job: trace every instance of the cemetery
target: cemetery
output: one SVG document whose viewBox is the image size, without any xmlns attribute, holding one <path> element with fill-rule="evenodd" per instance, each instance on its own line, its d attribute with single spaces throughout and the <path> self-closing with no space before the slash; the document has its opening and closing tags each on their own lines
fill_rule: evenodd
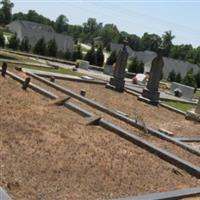
<svg viewBox="0 0 200 200">
<path fill-rule="evenodd" d="M 159 15 L 163 16 L 169 5 L 164 2 L 164 11 L 157 1 L 155 10 L 154 6 L 148 6 L 149 16 L 139 12 L 135 12 L 135 2 L 117 2 L 118 7 L 114 2 L 103 2 L 103 7 L 96 1 L 83 3 L 74 7 L 74 2 L 65 2 L 53 4 L 49 1 L 48 6 L 40 7 L 49 16 L 44 16 L 34 10 L 37 3 L 32 4 L 33 8 L 24 12 L 22 3 L 15 8 L 19 12 L 11 13 L 14 5 L 10 0 L 0 0 L 0 7 L 0 173 L 0 200 L 200 200 L 200 46 L 193 41 L 195 34 L 186 31 L 199 31 L 187 27 L 187 20 L 184 20 L 184 26 L 175 24 L 177 19 L 179 2 L 174 6 L 177 10 L 174 16 L 172 8 L 167 20 L 159 19 Z M 179 38 L 174 40 L 175 36 L 171 30 L 164 31 L 162 35 L 147 32 L 148 24 L 151 31 L 160 30 L 165 27 L 173 27 Z M 77 24 L 72 24 L 67 16 L 61 14 L 55 19 L 57 7 L 59 12 L 75 14 Z M 96 16 L 101 13 L 103 22 L 99 22 L 90 16 L 86 22 L 78 20 L 92 13 Z M 130 33 L 125 30 L 121 30 L 120 23 L 129 28 L 134 28 L 134 32 Z M 192 44 L 180 43 L 183 35 L 190 40 Z M 173 26 L 168 25 L 171 15 L 175 22 Z M 188 21 L 192 24 L 195 20 L 191 20 L 189 15 L 196 12 L 188 13 Z M 141 11 L 145 11 L 145 2 L 143 5 Z M 184 30 L 177 31 L 178 26 Z M 136 35 L 141 31 L 144 35 Z M 119 24 L 115 24 L 117 18 Z"/>
<path fill-rule="evenodd" d="M 37 66 L 29 68 L 25 65 L 3 62 L 1 68 L 1 76 L 0 80 L 1 86 L 1 115 L 4 116 L 1 121 L 1 132 L 3 152 L 1 154 L 4 162 L 1 186 L 5 189 L 4 193 L 12 199 L 35 199 L 35 197 L 43 199 L 137 199 L 147 200 L 160 199 L 197 199 L 200 194 L 199 182 L 200 174 L 200 138 L 199 134 L 200 126 L 198 120 L 189 119 L 184 115 L 162 106 L 159 89 L 159 79 L 155 80 L 152 67 L 147 85 L 141 93 L 130 90 L 130 84 L 125 77 L 124 67 L 126 60 L 126 47 L 119 52 L 113 76 L 107 76 L 102 79 L 103 75 L 92 68 L 77 68 L 73 75 L 59 74 L 60 66 L 68 66 L 68 70 L 72 72 L 77 63 L 66 63 L 53 60 L 44 63 L 50 67 L 57 66 L 53 71 L 40 71 Z M 160 67 L 162 72 L 162 55 L 152 62 L 152 66 Z M 192 103 L 194 109 L 193 113 L 198 116 L 199 106 L 196 101 Z M 31 63 L 34 58 L 22 53 Z M 45 56 L 36 61 L 45 61 Z M 179 98 L 188 103 L 183 97 L 172 97 Z M 15 109 L 15 115 L 9 114 Z M 9 55 L 16 55 L 11 51 Z M 161 178 L 157 179 L 158 173 Z M 20 175 L 23 169 L 23 176 Z M 22 183 L 26 181 L 26 186 Z"/>
</svg>

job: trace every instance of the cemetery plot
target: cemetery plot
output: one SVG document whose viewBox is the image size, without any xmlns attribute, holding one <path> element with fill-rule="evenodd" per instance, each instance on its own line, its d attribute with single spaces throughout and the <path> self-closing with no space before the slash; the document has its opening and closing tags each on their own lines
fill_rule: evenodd
<svg viewBox="0 0 200 200">
<path fill-rule="evenodd" d="M 56 80 L 56 82 L 61 84 L 79 93 L 81 89 L 86 90 L 86 96 L 116 110 L 119 110 L 127 114 L 131 117 L 142 117 L 146 125 L 154 128 L 159 129 L 163 128 L 171 132 L 173 132 L 178 136 L 183 136 L 187 137 L 192 136 L 199 136 L 200 132 L 199 133 L 200 127 L 200 123 L 197 123 L 190 121 L 185 120 L 185 117 L 162 107 L 157 107 L 146 104 L 137 100 L 137 97 L 126 93 L 121 94 L 111 90 L 107 90 L 104 86 L 84 84 L 85 83 L 76 83 L 69 81 Z"/>
<path fill-rule="evenodd" d="M 21 85 L 8 78 L 0 78 L 1 94 L 0 98 L 1 106 L 0 112 L 2 117 L 1 119 L 0 134 L 2 139 L 0 144 L 1 148 L 0 155 L 3 162 L 1 169 L 2 175 L 0 181 L 2 185 L 14 199 L 88 199 L 115 198 L 162 191 L 167 191 L 184 188 L 194 187 L 198 185 L 198 180 L 192 177 L 185 172 L 173 166 L 133 144 L 132 144 L 110 132 L 95 126 L 85 126 L 85 120 L 78 115 L 63 108 L 52 105 L 51 101 L 34 93 L 30 90 L 24 91 L 21 89 Z"/>
<path fill-rule="evenodd" d="M 112 117 L 111 116 L 101 112 L 76 100 L 71 99 L 72 102 L 76 102 L 74 103 L 81 106 L 80 107 L 85 109 L 93 113 L 106 119 L 108 119 L 115 124 L 119 125 L 119 126 L 124 128 L 124 129 L 129 131 L 154 144 L 172 153 L 176 154 L 182 158 L 186 160 L 192 162 L 190 163 L 197 165 L 195 166 L 200 166 L 200 161 L 199 156 L 194 155 L 183 149 L 175 145 L 168 142 L 162 140 L 138 130 L 138 129 L 123 122 Z M 51 91 L 52 92 L 57 94 L 58 96 L 63 94 L 48 86 L 47 86 L 39 81 L 36 81 L 34 78 L 33 81 L 34 82 L 38 84 L 39 84 L 44 88 Z M 144 119 L 141 119 L 141 116 L 137 116 L 139 122 L 140 121 Z M 145 123 L 144 121 L 144 125 L 146 125 Z M 86 95 L 87 97 L 87 92 Z"/>
</svg>

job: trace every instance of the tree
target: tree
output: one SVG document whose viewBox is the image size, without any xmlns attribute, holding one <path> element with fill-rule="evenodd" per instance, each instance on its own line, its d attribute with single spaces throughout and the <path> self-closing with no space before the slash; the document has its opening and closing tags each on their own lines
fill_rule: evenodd
<svg viewBox="0 0 200 200">
<path fill-rule="evenodd" d="M 72 53 L 68 50 L 67 50 L 64 55 L 64 59 L 68 60 L 72 60 Z"/>
<path fill-rule="evenodd" d="M 176 82 L 181 83 L 182 79 L 181 75 L 182 74 L 178 73 L 176 75 L 175 81 L 176 79 Z"/>
<path fill-rule="evenodd" d="M 128 66 L 128 71 L 134 73 L 143 73 L 144 71 L 144 63 L 141 62 L 137 60 L 138 59 L 134 57 L 131 61 L 129 65 Z"/>
<path fill-rule="evenodd" d="M 3 35 L 3 32 L 0 32 L 0 47 L 4 48 L 5 44 L 5 39 Z"/>
<path fill-rule="evenodd" d="M 200 69 L 197 74 L 195 76 L 196 83 L 198 88 L 200 88 Z"/>
<path fill-rule="evenodd" d="M 65 32 L 67 31 L 68 21 L 69 21 L 65 15 L 59 15 L 56 20 L 55 23 L 55 28 L 56 32 L 60 33 Z"/>
<path fill-rule="evenodd" d="M 52 57 L 56 57 L 57 53 L 57 45 L 55 39 L 50 40 L 47 44 L 47 55 Z"/>
<path fill-rule="evenodd" d="M 196 88 L 197 86 L 194 74 L 193 73 L 193 69 L 192 69 L 188 71 L 182 82 L 184 84 L 189 86 L 194 87 Z"/>
<path fill-rule="evenodd" d="M 35 54 L 44 55 L 46 54 L 46 44 L 44 38 L 42 38 L 39 40 L 38 41 L 35 46 L 33 50 L 33 51 Z"/>
<path fill-rule="evenodd" d="M 102 67 L 104 63 L 104 58 L 103 49 L 101 45 L 100 45 L 97 50 L 96 53 L 96 65 Z"/>
<path fill-rule="evenodd" d="M 164 52 L 165 56 L 169 56 L 170 52 L 171 49 L 173 45 L 172 41 L 175 37 L 176 36 L 172 35 L 172 31 L 166 31 L 162 36 L 162 47 L 164 48 Z"/>
<path fill-rule="evenodd" d="M 169 73 L 168 77 L 168 81 L 173 82 L 177 81 L 176 80 L 176 74 L 174 70 L 173 70 Z"/>
<path fill-rule="evenodd" d="M 29 41 L 27 37 L 25 37 L 21 42 L 20 46 L 20 50 L 22 51 L 29 52 L 31 48 L 31 44 L 30 46 Z"/>
<path fill-rule="evenodd" d="M 141 46 L 140 37 L 136 36 L 138 35 L 130 34 L 132 35 L 128 35 L 127 40 L 128 40 L 128 44 L 132 49 L 137 51 L 141 49 Z M 159 40 L 158 42 L 160 43 Z"/>
<path fill-rule="evenodd" d="M 87 52 L 84 59 L 88 61 L 90 61 L 88 62 L 92 65 L 95 65 L 96 61 L 96 55 L 94 47 L 94 44 L 91 49 Z"/>
<path fill-rule="evenodd" d="M 9 42 L 8 47 L 14 50 L 17 50 L 19 46 L 19 42 L 20 44 L 19 39 L 17 39 L 17 35 L 15 34 L 10 38 Z"/>
<path fill-rule="evenodd" d="M 50 20 L 49 18 L 44 17 L 44 16 L 39 14 L 34 10 L 29 10 L 27 14 L 20 12 L 13 14 L 12 18 L 13 22 L 15 20 L 26 20 L 38 23 L 54 26 L 54 24 L 55 22 Z"/>
<path fill-rule="evenodd" d="M 2 6 L 2 8 L 0 10 L 1 15 L 0 22 L 6 24 L 10 23 L 12 18 L 12 9 L 14 6 L 14 4 L 9 0 L 2 0 L 0 3 Z"/>
<path fill-rule="evenodd" d="M 107 65 L 112 65 L 116 62 L 117 58 L 117 54 L 116 51 L 113 51 L 108 58 L 106 62 Z"/>
<path fill-rule="evenodd" d="M 78 59 L 82 59 L 83 57 L 81 47 L 81 45 L 78 45 L 76 49 L 73 53 L 72 58 L 73 61 L 76 61 Z"/>
<path fill-rule="evenodd" d="M 100 35 L 102 38 L 104 46 L 105 47 L 111 42 L 117 42 L 117 37 L 118 39 L 119 32 L 116 25 L 112 24 L 105 24 L 105 25 L 101 30 Z"/>
<path fill-rule="evenodd" d="M 152 34 L 144 33 L 144 34 L 141 39 L 141 46 L 142 50 L 148 50 L 157 52 L 159 47 L 161 43 L 161 39 L 160 36 L 156 35 L 157 34 Z"/>
<path fill-rule="evenodd" d="M 80 37 L 82 41 L 87 43 L 91 43 L 95 37 L 100 36 L 99 34 L 101 29 L 102 29 L 102 23 L 98 23 L 95 18 L 88 18 L 87 22 L 83 23 L 83 29 L 81 35 L 80 33 Z"/>
</svg>

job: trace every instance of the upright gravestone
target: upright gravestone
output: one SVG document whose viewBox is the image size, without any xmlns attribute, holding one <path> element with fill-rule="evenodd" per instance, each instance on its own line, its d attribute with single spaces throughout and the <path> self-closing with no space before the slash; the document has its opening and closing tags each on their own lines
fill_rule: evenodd
<svg viewBox="0 0 200 200">
<path fill-rule="evenodd" d="M 200 97 L 195 111 L 195 112 L 200 115 Z"/>
<path fill-rule="evenodd" d="M 125 75 L 125 69 L 128 57 L 128 54 L 126 46 L 126 42 L 124 42 L 124 45 L 122 50 L 120 50 L 117 56 L 116 65 L 114 71 L 113 76 L 110 80 L 106 87 L 109 88 L 113 89 L 119 92 L 123 92 L 124 91 L 125 79 L 124 81 Z"/>
<path fill-rule="evenodd" d="M 200 97 L 199 100 L 195 110 L 189 111 L 186 113 L 186 119 L 192 120 L 195 121 L 200 122 Z"/>
<path fill-rule="evenodd" d="M 138 99 L 152 104 L 157 105 L 159 101 L 160 92 L 159 91 L 159 85 L 162 74 L 163 66 L 164 66 L 164 62 L 162 56 L 162 49 L 159 49 L 157 56 L 154 58 L 152 62 L 151 67 L 149 78 L 147 85 L 143 90 L 142 94 Z"/>
</svg>

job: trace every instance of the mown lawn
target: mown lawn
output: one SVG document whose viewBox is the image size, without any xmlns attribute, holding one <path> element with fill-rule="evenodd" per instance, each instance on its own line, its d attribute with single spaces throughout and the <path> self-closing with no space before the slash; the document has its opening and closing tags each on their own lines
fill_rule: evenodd
<svg viewBox="0 0 200 200">
<path fill-rule="evenodd" d="M 42 67 L 32 66 L 24 65 L 20 64 L 22 65 L 13 64 L 9 63 L 8 65 L 8 69 L 10 68 L 12 69 L 16 67 L 20 67 L 28 69 L 30 69 L 44 71 L 58 73 L 69 75 L 77 76 L 79 77 L 83 76 L 83 74 L 75 71 L 70 70 L 72 69 L 57 68 L 59 69 L 51 68 Z M 2 65 L 1 61 L 0 63 L 0 67 Z"/>
<path fill-rule="evenodd" d="M 163 103 L 170 106 L 175 108 L 184 112 L 187 112 L 188 110 L 195 109 L 196 106 L 192 104 L 179 102 L 169 101 L 164 101 Z"/>
<path fill-rule="evenodd" d="M 193 95 L 198 98 L 200 97 L 200 91 L 195 91 L 197 92 Z"/>
</svg>

